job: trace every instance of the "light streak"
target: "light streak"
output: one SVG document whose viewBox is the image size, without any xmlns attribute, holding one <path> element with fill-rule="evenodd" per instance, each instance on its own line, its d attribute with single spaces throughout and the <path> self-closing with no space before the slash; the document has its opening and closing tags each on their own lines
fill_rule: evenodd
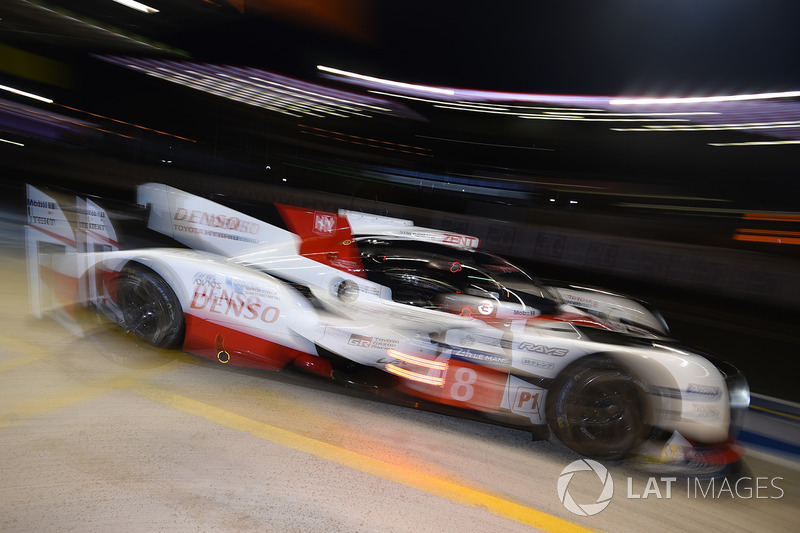
<svg viewBox="0 0 800 533">
<path fill-rule="evenodd" d="M 445 381 L 444 378 L 431 376 L 411 371 L 397 366 L 390 363 L 385 366 L 386 370 L 391 373 L 411 380 L 437 386 L 443 386 Z"/>
<path fill-rule="evenodd" d="M 660 105 L 683 104 L 712 103 L 759 100 L 781 98 L 791 98 L 800 97 L 800 91 L 786 91 L 784 92 L 775 92 L 720 96 L 696 97 L 641 97 L 615 98 L 608 101 L 612 105 Z"/>
<path fill-rule="evenodd" d="M 31 93 L 27 92 L 4 85 L 0 85 L 0 89 L 22 96 L 30 98 L 47 103 L 53 103 L 53 100 L 48 98 Z"/>
<path fill-rule="evenodd" d="M 752 141 L 748 142 L 726 143 L 707 143 L 711 146 L 718 147 L 752 146 L 766 146 L 785 145 L 800 144 L 800 140 L 785 140 L 781 141 Z"/>
<path fill-rule="evenodd" d="M 786 237 L 778 235 L 777 236 L 771 235 L 759 235 L 735 234 L 733 237 L 734 240 L 750 242 L 760 242 L 774 244 L 783 244 L 800 245 L 800 238 L 794 237 Z"/>
<path fill-rule="evenodd" d="M 436 94 L 451 96 L 456 95 L 454 90 L 407 83 L 383 79 L 379 78 L 355 73 L 342 70 L 321 65 L 317 65 L 317 69 L 327 73 L 339 76 L 351 78 L 372 83 L 394 87 L 408 90 L 421 91 Z"/>
<path fill-rule="evenodd" d="M 769 213 L 745 213 L 742 219 L 749 220 L 772 221 L 785 221 L 800 222 L 800 215 L 791 214 Z"/>
<path fill-rule="evenodd" d="M 121 124 L 167 136 L 194 143 L 198 141 L 192 139 L 183 137 L 173 134 L 158 130 L 132 123 L 87 111 L 61 104 L 56 104 L 57 106 L 74 111 Z M 129 136 L 117 133 L 117 135 L 130 138 Z"/>
<path fill-rule="evenodd" d="M 780 121 L 774 122 L 737 123 L 717 124 L 679 125 L 664 125 L 644 126 L 643 128 L 619 129 L 612 129 L 612 131 L 659 132 L 681 132 L 704 131 L 748 130 L 767 129 L 796 128 L 800 128 L 800 121 Z"/>
<path fill-rule="evenodd" d="M 124 6 L 144 13 L 151 14 L 158 13 L 159 10 L 146 5 L 141 3 L 134 0 L 112 0 L 115 2 Z"/>
<path fill-rule="evenodd" d="M 13 141 L 6 139 L 0 138 L 0 142 L 2 142 L 15 145 L 18 146 L 23 147 L 25 146 L 24 144 L 19 142 Z"/>
<path fill-rule="evenodd" d="M 448 367 L 448 361 L 435 361 L 407 354 L 394 349 L 389 349 L 387 353 L 391 357 L 420 366 L 436 370 L 445 371 Z"/>
</svg>

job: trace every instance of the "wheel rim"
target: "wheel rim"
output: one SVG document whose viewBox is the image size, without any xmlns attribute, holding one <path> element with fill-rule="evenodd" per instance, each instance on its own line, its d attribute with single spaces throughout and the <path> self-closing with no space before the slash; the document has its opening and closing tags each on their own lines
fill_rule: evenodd
<svg viewBox="0 0 800 533">
<path fill-rule="evenodd" d="M 630 377 L 615 373 L 606 372 L 594 375 L 585 380 L 572 390 L 566 410 L 566 418 L 572 440 L 580 446 L 591 450 L 590 455 L 614 457 L 626 455 L 637 445 L 641 437 L 644 416 L 642 391 Z"/>
<path fill-rule="evenodd" d="M 127 279 L 123 287 L 121 302 L 125 321 L 126 333 L 133 333 L 142 340 L 157 346 L 169 332 L 170 326 L 170 316 L 171 310 L 167 304 L 163 302 L 161 296 L 149 282 L 140 280 Z"/>
</svg>

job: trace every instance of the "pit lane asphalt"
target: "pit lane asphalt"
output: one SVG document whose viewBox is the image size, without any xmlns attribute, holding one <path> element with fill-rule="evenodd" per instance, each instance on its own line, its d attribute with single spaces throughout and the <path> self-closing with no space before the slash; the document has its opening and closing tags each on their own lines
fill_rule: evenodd
<svg viewBox="0 0 800 533">
<path fill-rule="evenodd" d="M 79 338 L 52 320 L 37 321 L 29 317 L 20 221 L 19 212 L 1 215 L 3 260 L 0 275 L 0 437 L 0 531 L 376 531 L 483 531 L 574 530 L 579 527 L 612 531 L 717 531 L 729 530 L 794 531 L 800 502 L 800 472 L 795 464 L 759 455 L 746 456 L 746 469 L 735 479 L 753 478 L 756 486 L 728 492 L 706 482 L 698 487 L 679 480 L 672 483 L 617 463 L 607 464 L 615 485 L 609 506 L 597 515 L 580 517 L 569 512 L 559 500 L 557 485 L 563 468 L 579 458 L 554 441 L 532 442 L 527 433 L 381 403 L 300 375 L 237 370 L 174 352 L 160 352 L 137 346 L 115 332 L 98 326 Z M 575 502 L 594 503 L 601 492 L 597 478 L 580 471 L 568 486 Z"/>
</svg>

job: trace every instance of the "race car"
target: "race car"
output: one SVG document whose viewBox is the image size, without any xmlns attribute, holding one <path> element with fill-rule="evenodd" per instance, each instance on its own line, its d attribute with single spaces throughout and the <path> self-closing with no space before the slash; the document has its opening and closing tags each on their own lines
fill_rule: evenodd
<svg viewBox="0 0 800 533">
<path fill-rule="evenodd" d="M 367 390 L 399 403 L 530 431 L 537 440 L 554 435 L 576 453 L 602 460 L 622 460 L 660 442 L 655 460 L 727 465 L 742 457 L 733 439 L 750 400 L 747 381 L 736 368 L 719 358 L 691 349 L 670 338 L 662 316 L 642 302 L 619 294 L 562 282 L 542 282 L 505 259 L 481 250 L 478 237 L 413 225 L 412 221 L 349 211 L 327 212 L 285 205 L 258 206 L 258 217 L 234 201 L 204 198 L 163 184 L 149 183 L 137 188 L 137 204 L 147 211 L 147 228 L 175 242 L 173 247 L 121 250 L 108 213 L 90 198 L 65 199 L 28 185 L 26 237 L 32 308 L 37 316 L 51 315 L 74 327 L 75 310 L 88 306 L 139 340 L 156 347 L 174 348 L 227 365 L 273 370 L 292 368 L 351 387 Z"/>
</svg>

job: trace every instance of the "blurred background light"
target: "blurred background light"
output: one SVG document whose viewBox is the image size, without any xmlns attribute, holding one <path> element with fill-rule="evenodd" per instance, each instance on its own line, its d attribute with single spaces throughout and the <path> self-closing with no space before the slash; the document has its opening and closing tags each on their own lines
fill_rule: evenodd
<svg viewBox="0 0 800 533">
<path fill-rule="evenodd" d="M 159 10 L 148 6 L 144 4 L 134 0 L 112 0 L 115 2 L 124 6 L 144 13 L 151 14 L 158 13 Z"/>
</svg>

